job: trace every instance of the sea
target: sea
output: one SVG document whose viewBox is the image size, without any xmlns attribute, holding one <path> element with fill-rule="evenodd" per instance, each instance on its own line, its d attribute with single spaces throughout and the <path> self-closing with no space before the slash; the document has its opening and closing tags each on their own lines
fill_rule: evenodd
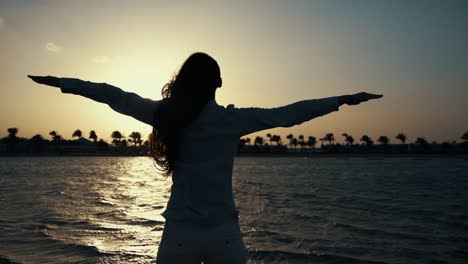
<svg viewBox="0 0 468 264">
<path fill-rule="evenodd" d="M 236 157 L 233 173 L 234 194 L 240 213 L 240 224 L 249 253 L 249 263 L 468 263 L 468 159 L 461 157 L 344 157 Z M 0 263 L 154 263 L 165 220 L 161 215 L 170 194 L 171 179 L 160 176 L 149 157 L 0 157 Z"/>
</svg>

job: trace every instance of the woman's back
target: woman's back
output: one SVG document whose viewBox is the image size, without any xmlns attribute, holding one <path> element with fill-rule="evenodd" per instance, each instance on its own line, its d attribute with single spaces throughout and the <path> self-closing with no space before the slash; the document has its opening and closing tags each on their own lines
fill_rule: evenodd
<svg viewBox="0 0 468 264">
<path fill-rule="evenodd" d="M 201 111 L 198 116 L 183 132 L 180 140 L 179 155 L 176 161 L 172 177 L 173 183 L 167 209 L 162 215 L 167 218 L 182 221 L 189 221 L 207 225 L 221 224 L 226 218 L 233 218 L 237 215 L 234 204 L 232 193 L 232 182 L 231 177 L 234 158 L 237 150 L 240 134 L 232 125 L 233 112 L 219 105 L 214 101 L 210 101 Z"/>
</svg>

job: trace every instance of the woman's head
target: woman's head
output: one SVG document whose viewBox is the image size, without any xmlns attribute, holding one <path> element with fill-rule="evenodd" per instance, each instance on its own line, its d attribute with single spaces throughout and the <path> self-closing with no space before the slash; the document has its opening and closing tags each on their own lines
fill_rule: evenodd
<svg viewBox="0 0 468 264">
<path fill-rule="evenodd" d="M 158 168 L 167 176 L 171 174 L 174 168 L 176 159 L 179 152 L 179 145 L 180 137 L 183 131 L 197 116 L 207 102 L 215 99 L 215 93 L 216 89 L 222 86 L 222 80 L 220 74 L 220 69 L 216 61 L 211 57 L 204 53 L 198 52 L 189 56 L 182 66 L 177 74 L 162 89 L 162 95 L 163 99 L 155 113 L 152 136 L 150 138 L 150 154 L 153 158 Z"/>
<path fill-rule="evenodd" d="M 220 73 L 220 69 L 216 61 L 211 57 L 205 53 L 197 52 L 189 56 L 183 64 L 179 71 L 169 83 L 164 86 L 162 93 L 163 98 L 184 99 L 189 99 L 195 97 L 198 99 L 205 97 L 210 100 L 214 99 L 215 89 L 222 86 L 222 81 Z"/>
</svg>

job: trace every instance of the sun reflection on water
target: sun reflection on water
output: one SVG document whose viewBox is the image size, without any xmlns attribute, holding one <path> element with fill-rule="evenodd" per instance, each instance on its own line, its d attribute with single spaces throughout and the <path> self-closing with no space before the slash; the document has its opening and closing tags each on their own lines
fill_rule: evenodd
<svg viewBox="0 0 468 264">
<path fill-rule="evenodd" d="M 82 177 L 88 177 L 87 184 L 90 186 L 79 186 L 80 179 L 74 179 L 69 183 L 70 189 L 65 192 L 80 202 L 69 207 L 54 208 L 61 214 L 73 215 L 76 220 L 78 216 L 85 225 L 77 227 L 65 233 L 62 227 L 57 236 L 66 236 L 66 240 L 78 240 L 76 244 L 95 247 L 100 253 L 123 254 L 136 256 L 155 257 L 163 230 L 164 220 L 161 214 L 165 208 L 169 195 L 171 181 L 158 174 L 151 160 L 146 157 L 134 157 L 130 158 L 114 158 L 110 163 L 94 164 L 88 165 L 86 170 L 81 170 L 77 172 Z"/>
</svg>

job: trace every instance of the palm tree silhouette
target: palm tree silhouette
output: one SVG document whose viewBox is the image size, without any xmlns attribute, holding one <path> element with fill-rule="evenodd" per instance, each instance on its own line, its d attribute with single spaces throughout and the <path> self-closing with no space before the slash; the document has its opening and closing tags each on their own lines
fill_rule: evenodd
<svg viewBox="0 0 468 264">
<path fill-rule="evenodd" d="M 254 145 L 262 146 L 264 143 L 264 139 L 262 137 L 258 136 L 257 136 L 254 141 Z"/>
<path fill-rule="evenodd" d="M 365 143 L 368 147 L 371 147 L 372 146 L 374 142 L 373 141 L 369 136 L 365 135 L 363 135 L 360 140 L 361 141 Z"/>
<path fill-rule="evenodd" d="M 277 135 L 273 135 L 272 138 L 272 140 L 274 143 L 275 141 L 277 146 L 281 145 L 281 136 Z"/>
<path fill-rule="evenodd" d="M 355 140 L 354 139 L 351 135 L 347 135 L 345 140 L 349 146 L 352 146 Z"/>
<path fill-rule="evenodd" d="M 8 134 L 7 141 L 6 141 L 8 144 L 8 151 L 10 152 L 14 152 L 15 150 L 15 145 L 16 145 L 18 141 L 18 137 L 16 136 L 19 130 L 18 128 L 8 128 L 7 130 Z"/>
<path fill-rule="evenodd" d="M 250 145 L 251 141 L 252 140 L 248 137 L 245 138 L 245 143 L 246 145 Z"/>
<path fill-rule="evenodd" d="M 315 137 L 311 136 L 309 136 L 308 139 L 307 143 L 306 143 L 309 148 L 315 147 L 315 146 L 317 142 Z"/>
<path fill-rule="evenodd" d="M 95 131 L 93 130 L 91 130 L 89 134 L 89 138 L 93 140 L 94 144 L 95 142 L 96 144 L 98 136 L 97 135 Z"/>
<path fill-rule="evenodd" d="M 294 147 L 294 149 L 296 149 L 298 144 L 298 142 L 297 138 L 292 137 L 294 138 L 291 139 L 291 143 Z"/>
<path fill-rule="evenodd" d="M 321 148 L 324 148 L 324 144 L 325 138 L 321 138 L 319 139 L 321 143 Z"/>
<path fill-rule="evenodd" d="M 113 139 L 112 143 L 115 145 L 117 145 L 123 142 L 122 141 L 123 136 L 119 131 L 116 131 L 112 132 L 111 136 Z M 126 145 L 126 142 L 125 143 Z"/>
<path fill-rule="evenodd" d="M 272 145 L 272 136 L 269 132 L 266 136 L 268 138 L 269 138 L 270 145 Z"/>
<path fill-rule="evenodd" d="M 137 144 L 141 146 L 142 141 L 141 138 L 141 133 L 137 132 L 133 132 L 128 136 L 133 139 L 129 140 L 131 142 L 136 146 Z"/>
<path fill-rule="evenodd" d="M 7 131 L 9 135 L 8 134 L 8 138 L 16 138 L 16 136 L 19 130 L 18 128 L 8 128 Z"/>
<path fill-rule="evenodd" d="M 62 139 L 61 135 L 56 131 L 53 131 L 49 132 L 49 135 L 52 136 L 52 141 L 55 143 L 59 143 Z"/>
<path fill-rule="evenodd" d="M 396 139 L 400 140 L 402 143 L 403 144 L 405 144 L 405 142 L 407 138 L 405 134 L 401 133 L 399 133 L 396 137 Z"/>
<path fill-rule="evenodd" d="M 390 140 L 387 136 L 381 136 L 378 138 L 378 142 L 382 144 L 381 145 L 385 146 L 388 145 L 388 144 Z"/>
<path fill-rule="evenodd" d="M 72 135 L 72 138 L 76 137 L 81 138 L 82 136 L 82 131 L 78 129 L 74 131 Z"/>
<path fill-rule="evenodd" d="M 301 151 L 302 151 L 305 145 L 304 137 L 303 135 L 299 135 L 299 139 L 298 143 L 301 147 Z"/>
<path fill-rule="evenodd" d="M 293 134 L 289 134 L 289 136 L 288 134 L 286 138 L 289 140 L 289 146 L 291 147 L 293 145 L 292 142 L 294 137 Z"/>
<path fill-rule="evenodd" d="M 333 133 L 327 133 L 324 138 L 324 140 L 329 142 L 329 146 L 330 145 L 333 143 L 334 143 L 335 140 L 334 135 Z"/>
<path fill-rule="evenodd" d="M 346 138 L 348 137 L 348 134 L 346 133 L 342 133 L 342 135 L 345 139 L 346 142 Z"/>
</svg>

